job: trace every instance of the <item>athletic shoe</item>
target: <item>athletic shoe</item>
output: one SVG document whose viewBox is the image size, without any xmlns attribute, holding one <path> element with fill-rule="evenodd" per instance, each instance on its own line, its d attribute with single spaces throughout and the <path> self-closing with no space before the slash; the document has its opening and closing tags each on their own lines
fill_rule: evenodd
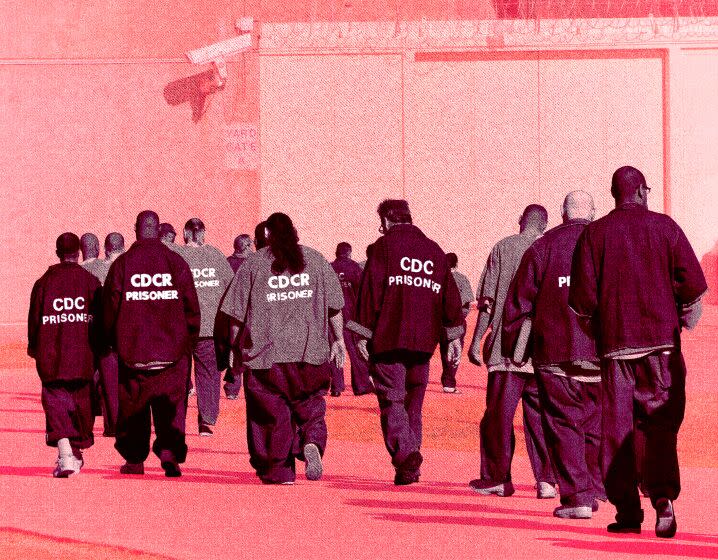
<svg viewBox="0 0 718 560">
<path fill-rule="evenodd" d="M 226 398 L 229 400 L 237 400 L 238 398 L 238 394 L 226 394 Z"/>
<path fill-rule="evenodd" d="M 483 479 L 475 479 L 470 481 L 469 485 L 471 489 L 480 494 L 485 495 L 496 495 L 502 497 L 509 497 L 514 494 L 515 490 L 511 481 L 497 484 L 495 482 Z"/>
<path fill-rule="evenodd" d="M 599 509 L 599 503 L 597 499 L 594 499 L 592 502 L 592 507 L 591 505 L 592 512 L 597 512 Z"/>
<path fill-rule="evenodd" d="M 330 396 L 333 397 L 340 397 L 341 393 L 342 392 L 332 390 L 330 393 Z"/>
<path fill-rule="evenodd" d="M 199 435 L 205 437 L 210 437 L 213 435 L 213 431 L 209 425 L 205 424 L 199 424 L 199 429 L 198 427 Z"/>
<path fill-rule="evenodd" d="M 58 478 L 66 478 L 73 474 L 78 474 L 83 464 L 83 460 L 76 458 L 73 454 L 68 456 L 59 456 L 56 462 L 56 466 L 53 472 L 53 477 Z"/>
<path fill-rule="evenodd" d="M 537 499 L 551 499 L 557 496 L 556 490 L 554 484 L 546 482 L 539 482 L 537 485 Z"/>
<path fill-rule="evenodd" d="M 307 479 L 313 481 L 319 480 L 321 478 L 323 471 L 323 467 L 321 454 L 317 445 L 313 443 L 309 443 L 304 446 L 303 452 L 305 461 L 305 474 Z"/>
<path fill-rule="evenodd" d="M 628 533 L 641 534 L 641 523 L 636 521 L 623 521 L 619 522 L 612 523 L 607 526 L 607 531 L 610 533 Z"/>
<path fill-rule="evenodd" d="M 188 393 L 188 397 L 192 397 L 193 396 L 196 394 L 196 390 L 193 386 L 189 391 Z"/>
<path fill-rule="evenodd" d="M 120 467 L 120 474 L 137 475 L 144 475 L 144 463 L 133 463 L 127 462 Z"/>
<path fill-rule="evenodd" d="M 460 391 L 455 387 L 448 387 L 444 386 L 443 388 L 443 392 L 449 394 L 460 394 Z"/>
<path fill-rule="evenodd" d="M 554 517 L 566 519 L 592 519 L 592 506 L 558 506 L 553 513 Z"/>
<path fill-rule="evenodd" d="M 423 462 L 423 457 L 420 452 L 417 451 L 410 453 L 401 465 L 397 467 L 394 482 L 395 485 L 408 485 L 418 482 L 420 477 L 419 470 L 420 467 Z"/>
<path fill-rule="evenodd" d="M 176 461 L 171 461 L 162 461 L 161 465 L 165 472 L 165 477 L 180 477 L 182 474 L 179 465 Z"/>
<path fill-rule="evenodd" d="M 657 537 L 666 538 L 671 538 L 676 534 L 677 526 L 674 510 L 671 500 L 664 498 L 659 498 L 656 502 L 655 506 L 657 518 L 656 519 L 655 533 Z"/>
</svg>

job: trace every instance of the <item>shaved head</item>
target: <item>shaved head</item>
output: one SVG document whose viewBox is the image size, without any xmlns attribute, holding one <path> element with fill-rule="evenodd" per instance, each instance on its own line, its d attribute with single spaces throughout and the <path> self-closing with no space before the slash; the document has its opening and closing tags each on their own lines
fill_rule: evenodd
<svg viewBox="0 0 718 560">
<path fill-rule="evenodd" d="M 563 205 L 563 215 L 564 221 L 578 219 L 582 219 L 592 221 L 595 214 L 595 208 L 592 196 L 586 192 L 581 190 L 577 190 L 569 193 L 565 198 Z"/>
<path fill-rule="evenodd" d="M 611 193 L 617 204 L 629 202 L 643 202 L 640 197 L 644 197 L 644 191 L 647 187 L 646 181 L 642 172 L 635 168 L 630 166 L 624 166 L 615 171 L 612 178 Z"/>
<path fill-rule="evenodd" d="M 240 234 L 235 238 L 234 243 L 234 249 L 236 253 L 241 253 L 250 249 L 252 242 L 251 236 L 247 234 Z"/>
<path fill-rule="evenodd" d="M 520 227 L 522 231 L 530 227 L 542 233 L 546 229 L 548 222 L 548 212 L 543 206 L 536 204 L 532 204 L 526 207 L 519 221 Z"/>
<path fill-rule="evenodd" d="M 153 239 L 159 239 L 159 218 L 156 212 L 149 210 L 139 212 L 136 222 L 135 229 L 138 240 Z"/>
<path fill-rule="evenodd" d="M 96 235 L 92 233 L 86 233 L 81 236 L 80 241 L 80 246 L 83 258 L 84 261 L 91 258 L 97 258 L 99 255 L 99 241 Z"/>
<path fill-rule="evenodd" d="M 120 233 L 116 232 L 112 232 L 106 236 L 105 241 L 105 252 L 107 256 L 111 255 L 112 253 L 123 252 L 124 250 L 124 237 Z"/>
</svg>

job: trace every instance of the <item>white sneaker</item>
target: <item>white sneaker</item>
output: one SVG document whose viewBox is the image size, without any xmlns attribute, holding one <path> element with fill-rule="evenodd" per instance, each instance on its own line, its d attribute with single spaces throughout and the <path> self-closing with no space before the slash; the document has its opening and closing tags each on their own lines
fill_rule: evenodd
<svg viewBox="0 0 718 560">
<path fill-rule="evenodd" d="M 555 486 L 547 482 L 539 482 L 537 486 L 537 499 L 551 499 L 557 497 Z"/>
<path fill-rule="evenodd" d="M 309 443 L 304 446 L 303 450 L 305 461 L 306 461 L 305 472 L 306 478 L 309 480 L 315 481 L 320 479 L 323 473 L 323 467 L 321 454 L 317 445 L 313 443 Z"/>
<path fill-rule="evenodd" d="M 78 474 L 84 463 L 83 459 L 79 459 L 72 455 L 67 456 L 62 456 L 58 457 L 55 468 L 53 472 L 53 477 L 58 478 L 66 478 L 73 474 Z"/>
</svg>

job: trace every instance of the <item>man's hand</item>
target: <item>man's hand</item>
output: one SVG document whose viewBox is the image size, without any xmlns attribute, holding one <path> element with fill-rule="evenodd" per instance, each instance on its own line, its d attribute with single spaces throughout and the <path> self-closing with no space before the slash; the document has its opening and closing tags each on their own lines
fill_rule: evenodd
<svg viewBox="0 0 718 560">
<path fill-rule="evenodd" d="M 357 349 L 361 357 L 367 362 L 369 361 L 368 342 L 366 339 L 360 339 L 357 343 Z"/>
<path fill-rule="evenodd" d="M 336 367 L 340 369 L 344 367 L 346 349 L 345 348 L 344 341 L 340 339 L 334 341 L 331 347 L 330 356 L 330 361 L 333 362 Z"/>
<path fill-rule="evenodd" d="M 474 340 L 471 345 L 468 352 L 468 356 L 470 363 L 478 366 L 482 366 L 481 355 L 481 345 L 480 340 Z"/>
<path fill-rule="evenodd" d="M 461 354 L 462 348 L 461 344 L 460 339 L 455 339 L 449 342 L 447 350 L 447 360 L 453 367 L 457 367 L 459 365 L 461 358 Z"/>
</svg>

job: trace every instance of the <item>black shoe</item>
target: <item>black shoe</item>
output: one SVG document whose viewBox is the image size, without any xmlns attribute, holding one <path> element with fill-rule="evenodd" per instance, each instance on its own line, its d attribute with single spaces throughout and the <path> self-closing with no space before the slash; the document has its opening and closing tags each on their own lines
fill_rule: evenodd
<svg viewBox="0 0 718 560">
<path fill-rule="evenodd" d="M 174 461 L 162 461 L 161 465 L 165 472 L 165 477 L 179 477 L 183 475 L 180 469 L 179 464 Z"/>
<path fill-rule="evenodd" d="M 592 512 L 596 513 L 599 509 L 599 503 L 597 499 L 594 499 L 592 502 L 592 507 L 591 505 Z"/>
<path fill-rule="evenodd" d="M 137 475 L 144 475 L 144 463 L 133 463 L 127 462 L 120 467 L 120 474 Z"/>
<path fill-rule="evenodd" d="M 511 481 L 496 484 L 496 482 L 483 479 L 475 479 L 469 482 L 470 488 L 476 492 L 483 495 L 489 495 L 493 494 L 502 497 L 509 497 L 514 494 L 515 490 Z"/>
<path fill-rule="evenodd" d="M 210 426 L 206 424 L 200 424 L 198 429 L 199 433 L 199 435 L 205 437 L 209 437 L 213 435 L 213 432 Z"/>
<path fill-rule="evenodd" d="M 608 525 L 606 530 L 610 533 L 630 533 L 641 534 L 641 523 L 637 522 L 616 522 Z"/>
<path fill-rule="evenodd" d="M 370 394 L 375 394 L 376 390 L 372 387 L 368 388 L 354 393 L 354 396 L 362 396 Z"/>
<path fill-rule="evenodd" d="M 657 537 L 664 538 L 671 538 L 676 534 L 677 526 L 674 510 L 671 500 L 664 498 L 659 498 L 656 502 L 655 506 L 657 518 L 656 519 L 655 533 Z"/>
<path fill-rule="evenodd" d="M 342 392 L 332 390 L 330 393 L 330 396 L 333 397 L 340 397 L 341 393 Z"/>
<path fill-rule="evenodd" d="M 397 469 L 394 481 L 394 485 L 408 485 L 418 482 L 420 477 L 419 470 L 420 467 L 423 462 L 423 457 L 420 452 L 416 451 L 411 453 Z"/>
<path fill-rule="evenodd" d="M 228 393 L 227 392 L 226 397 L 229 400 L 237 400 L 238 398 L 238 394 Z"/>
<path fill-rule="evenodd" d="M 294 485 L 294 481 L 282 481 L 270 479 L 266 479 L 262 478 L 261 480 L 262 484 L 267 485 Z"/>
</svg>

